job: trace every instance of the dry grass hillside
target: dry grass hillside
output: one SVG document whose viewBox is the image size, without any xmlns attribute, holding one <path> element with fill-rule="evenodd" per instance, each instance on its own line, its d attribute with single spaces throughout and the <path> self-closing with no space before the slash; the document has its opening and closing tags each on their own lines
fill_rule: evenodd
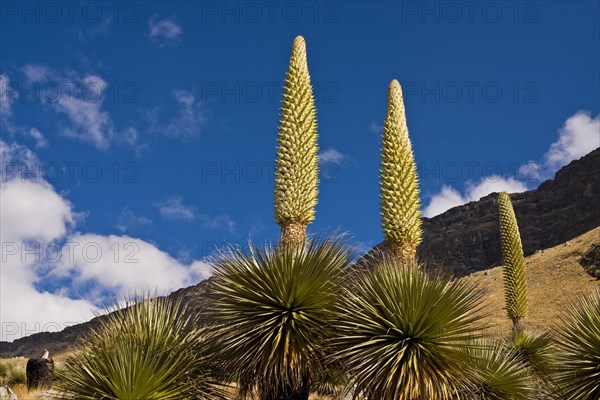
<svg viewBox="0 0 600 400">
<path fill-rule="evenodd" d="M 600 226 L 566 243 L 536 253 L 526 258 L 526 274 L 529 293 L 529 316 L 526 320 L 526 327 L 530 330 L 542 330 L 552 327 L 563 308 L 583 293 L 590 293 L 596 287 L 600 287 L 600 280 L 593 278 L 585 272 L 579 261 L 594 245 L 600 243 Z M 486 319 L 490 326 L 490 334 L 506 336 L 510 333 L 512 324 L 505 315 L 502 270 L 501 266 L 485 271 L 475 273 L 461 279 L 473 281 L 483 290 L 485 301 L 487 306 L 486 311 L 491 314 Z"/>
</svg>

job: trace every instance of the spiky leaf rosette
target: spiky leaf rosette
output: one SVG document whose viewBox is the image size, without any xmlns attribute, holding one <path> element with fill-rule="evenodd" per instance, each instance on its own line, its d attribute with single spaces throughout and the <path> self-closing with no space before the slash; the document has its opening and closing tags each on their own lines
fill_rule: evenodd
<svg viewBox="0 0 600 400">
<path fill-rule="evenodd" d="M 331 326 L 335 316 L 335 305 L 340 286 L 340 280 L 350 259 L 348 248 L 341 239 L 336 237 L 320 241 L 310 241 L 306 247 L 253 248 L 249 253 L 236 249 L 217 255 L 213 261 L 215 281 L 214 319 L 217 323 L 215 335 L 220 339 L 219 353 L 244 397 L 256 389 L 263 399 L 287 399 L 307 392 L 308 386 L 320 383 L 326 371 L 324 342 L 333 335 Z"/>
<path fill-rule="evenodd" d="M 335 357 L 347 370 L 355 396 L 372 400 L 453 399 L 461 392 L 468 392 L 474 389 L 475 373 L 470 367 L 474 361 L 474 357 L 464 350 L 473 345 L 473 339 L 481 336 L 482 322 L 480 294 L 471 283 L 456 280 L 452 281 L 439 274 L 428 275 L 416 268 L 399 268 L 396 258 L 382 255 L 383 259 L 376 264 L 372 270 L 358 275 L 357 281 L 344 289 L 339 308 L 339 320 L 335 327 L 339 335 L 333 340 L 336 351 Z"/>
<path fill-rule="evenodd" d="M 484 340 L 475 341 L 479 346 L 466 350 L 476 358 L 475 367 L 477 371 L 476 390 L 472 393 L 467 393 L 459 398 L 473 400 L 503 400 L 507 399 L 522 400 L 532 399 L 534 395 L 534 388 L 529 377 L 530 369 L 515 350 L 506 347 L 504 343 L 498 341 L 490 343 Z"/>
<path fill-rule="evenodd" d="M 596 289 L 594 293 L 584 297 L 575 304 L 568 306 L 567 312 L 562 315 L 557 344 L 559 351 L 557 364 L 561 366 L 557 379 L 557 383 L 562 390 L 558 398 L 566 400 L 595 400 L 600 399 L 600 289 Z"/>
<path fill-rule="evenodd" d="M 520 235 L 516 218 L 509 195 L 505 192 L 501 192 L 498 197 L 499 213 L 499 221 L 502 256 L 505 298 L 506 304 L 507 315 L 513 322 L 513 326 L 515 333 L 522 331 L 522 320 L 528 315 L 528 308 L 527 289 L 525 273 L 525 265 Z"/>
<path fill-rule="evenodd" d="M 275 219 L 284 231 L 290 224 L 303 225 L 304 231 L 307 224 L 314 220 L 318 189 L 318 139 L 315 103 L 307 64 L 306 47 L 303 37 L 299 36 L 294 39 L 288 72 L 286 74 L 279 126 L 277 154 L 275 173 Z M 298 233 L 293 232 L 290 241 L 298 241 Z M 282 230 L 282 238 L 286 240 L 285 234 Z"/>
<path fill-rule="evenodd" d="M 196 329 L 200 321 L 179 300 L 173 301 L 167 298 L 152 298 L 146 293 L 140 302 L 135 305 L 136 297 L 126 301 L 124 308 L 117 304 L 106 317 L 98 319 L 98 325 L 91 330 L 73 354 L 66 358 L 61 369 L 57 369 L 59 391 L 65 394 L 65 398 L 87 400 L 100 399 L 143 400 L 183 400 L 187 399 L 222 400 L 227 398 L 224 389 L 214 381 L 219 369 L 210 350 L 210 341 L 204 331 Z"/>
<path fill-rule="evenodd" d="M 422 227 L 417 172 L 408 131 L 401 87 L 397 80 L 393 80 L 389 85 L 387 111 L 383 132 L 380 171 L 380 209 L 384 235 L 394 254 L 409 260 L 414 257 L 416 250 L 422 238 Z"/>
</svg>

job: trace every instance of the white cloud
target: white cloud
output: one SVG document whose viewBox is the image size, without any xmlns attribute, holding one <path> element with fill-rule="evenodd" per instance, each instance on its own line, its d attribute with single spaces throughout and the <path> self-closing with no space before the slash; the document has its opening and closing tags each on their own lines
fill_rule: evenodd
<svg viewBox="0 0 600 400">
<path fill-rule="evenodd" d="M 2 179 L 0 187 L 0 222 L 2 257 L 0 264 L 0 313 L 2 320 L 0 339 L 11 341 L 39 331 L 56 331 L 73 324 L 89 320 L 105 300 L 111 301 L 117 296 L 154 288 L 163 293 L 198 281 L 209 276 L 208 264 L 198 260 L 185 265 L 150 243 L 130 236 L 104 235 L 71 232 L 78 220 L 72 204 L 64 198 L 48 183 L 38 176 L 26 178 L 21 174 L 4 170 L 12 167 L 9 163 L 21 164 L 29 169 L 39 163 L 35 155 L 25 147 L 0 141 L 0 154 L 2 158 Z"/>
<path fill-rule="evenodd" d="M 196 215 L 196 207 L 189 205 L 184 205 L 181 197 L 177 196 L 173 196 L 164 202 L 158 203 L 156 205 L 159 209 L 161 216 L 166 219 L 173 220 L 177 220 L 189 222 L 194 220 Z"/>
<path fill-rule="evenodd" d="M 449 186 L 444 185 L 439 193 L 431 197 L 429 205 L 423 209 L 423 217 L 432 217 L 440 214 L 453 207 L 461 205 L 472 201 L 476 201 L 485 196 L 491 193 L 505 191 L 510 193 L 527 191 L 527 186 L 522 182 L 518 181 L 513 178 L 506 178 L 493 175 L 484 178 L 477 183 L 469 182 L 467 183 L 464 196 L 455 189 Z"/>
<path fill-rule="evenodd" d="M 56 331 L 74 323 L 90 319 L 97 308 L 86 300 L 74 299 L 45 291 L 44 280 L 37 274 L 39 251 L 35 249 L 34 243 L 42 245 L 61 238 L 67 233 L 69 225 L 74 221 L 71 204 L 65 200 L 46 182 L 30 181 L 16 178 L 7 178 L 3 175 L 0 192 L 0 223 L 2 255 L 0 262 L 0 286 L 0 315 L 2 315 L 2 327 L 0 333 L 0 340 L 13 340 L 26 335 L 40 331 Z M 20 155 L 25 155 L 24 164 L 31 163 L 34 157 L 20 146 L 9 145 L 0 140 L 1 153 L 17 163 Z M 37 284 L 41 291 L 35 288 Z"/>
<path fill-rule="evenodd" d="M 15 143 L 11 143 L 9 144 L 0 139 L 0 171 L 1 183 L 5 183 L 13 179 L 18 178 L 22 179 L 26 176 L 30 177 L 30 179 L 35 179 L 39 178 L 40 172 L 40 164 L 37 156 L 26 147 Z"/>
<path fill-rule="evenodd" d="M 155 16 L 149 20 L 149 28 L 150 30 L 149 35 L 152 43 L 160 47 L 163 47 L 167 45 L 172 45 L 177 43 L 181 40 L 183 32 L 175 17 L 170 17 L 162 19 L 159 19 Z"/>
<path fill-rule="evenodd" d="M 340 164 L 347 159 L 347 156 L 334 149 L 335 148 L 331 148 L 324 151 L 320 152 L 318 156 L 319 158 L 319 163 L 331 163 Z"/>
<path fill-rule="evenodd" d="M 70 254 L 64 250 L 60 265 L 52 272 L 57 276 L 70 276 L 73 280 L 73 287 L 88 285 L 98 286 L 120 297 L 131 293 L 157 290 L 161 294 L 166 294 L 171 291 L 193 283 L 201 275 L 206 278 L 207 265 L 200 262 L 201 267 L 196 265 L 193 270 L 182 264 L 165 252 L 160 250 L 154 245 L 143 240 L 124 235 L 119 236 L 113 235 L 77 234 L 69 237 L 66 247 L 70 246 Z"/>
<path fill-rule="evenodd" d="M 467 183 L 466 194 L 467 201 L 476 201 L 485 196 L 491 193 L 505 191 L 509 193 L 523 192 L 528 190 L 527 186 L 523 183 L 511 177 L 507 178 L 493 175 L 483 178 L 479 183 L 475 184 L 471 182 Z"/>
<path fill-rule="evenodd" d="M 69 224 L 73 223 L 72 206 L 55 192 L 53 188 L 44 181 L 36 182 L 14 179 L 2 184 L 0 190 L 2 217 L 0 223 L 0 228 L 3 242 L 16 241 L 24 238 L 47 242 L 64 235 Z"/>
<path fill-rule="evenodd" d="M 551 145 L 549 150 L 544 156 L 544 161 L 547 168 L 553 172 L 572 161 L 585 155 L 600 146 L 600 114 L 592 118 L 590 112 L 586 111 L 580 111 L 567 119 L 564 125 L 558 131 L 559 139 Z"/>
<path fill-rule="evenodd" d="M 528 190 L 527 183 L 536 182 L 544 178 L 550 178 L 561 167 L 576 159 L 580 158 L 600 146 L 600 114 L 593 118 L 589 111 L 579 111 L 566 120 L 565 124 L 558 131 L 558 140 L 552 144 L 544 156 L 542 162 L 531 160 L 518 168 L 518 179 L 502 177 L 494 175 L 482 178 L 478 183 L 468 182 L 466 186 L 464 195 L 452 187 L 444 185 L 439 193 L 432 196 L 429 205 L 423 209 L 423 216 L 430 217 L 440 214 L 453 207 L 478 200 L 482 197 L 494 192 L 506 191 L 510 193 L 515 192 L 522 192 Z"/>
<path fill-rule="evenodd" d="M 444 185 L 439 193 L 433 196 L 432 197 L 428 206 L 423 209 L 423 217 L 432 217 L 440 214 L 451 208 L 461 205 L 468 201 L 455 189 L 449 186 Z"/>
</svg>

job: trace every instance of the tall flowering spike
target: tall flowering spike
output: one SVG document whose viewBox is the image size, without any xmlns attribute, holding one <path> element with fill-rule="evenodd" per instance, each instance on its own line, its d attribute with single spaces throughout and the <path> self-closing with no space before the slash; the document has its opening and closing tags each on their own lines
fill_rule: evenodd
<svg viewBox="0 0 600 400">
<path fill-rule="evenodd" d="M 500 234 L 503 262 L 503 269 L 505 296 L 507 315 L 513 322 L 513 332 L 516 334 L 523 331 L 523 319 L 528 315 L 528 305 L 524 258 L 519 230 L 516 218 L 509 195 L 505 192 L 501 192 L 498 197 Z"/>
<path fill-rule="evenodd" d="M 308 69 L 305 40 L 301 35 L 294 39 L 288 70 L 286 74 L 280 117 L 275 175 L 275 220 L 281 227 L 281 243 L 302 243 L 306 238 L 306 226 L 314 220 L 318 191 L 318 139 L 315 103 Z"/>
<path fill-rule="evenodd" d="M 417 172 L 406 122 L 406 118 L 401 86 L 397 80 L 393 80 L 389 85 L 387 111 L 383 132 L 380 171 L 380 209 L 384 234 L 392 255 L 404 263 L 410 263 L 415 260 L 416 249 L 422 239 L 422 226 Z"/>
</svg>

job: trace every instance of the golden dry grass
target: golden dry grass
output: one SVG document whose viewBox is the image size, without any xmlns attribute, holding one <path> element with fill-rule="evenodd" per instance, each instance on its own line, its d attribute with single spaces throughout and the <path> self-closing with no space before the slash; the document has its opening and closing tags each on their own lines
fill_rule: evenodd
<svg viewBox="0 0 600 400">
<path fill-rule="evenodd" d="M 600 287 L 600 280 L 593 278 L 587 274 L 579 263 L 579 259 L 596 243 L 600 243 L 600 226 L 564 244 L 538 252 L 526 258 L 526 275 L 529 297 L 529 315 L 525 322 L 526 329 L 534 331 L 550 329 L 557 323 L 559 314 L 564 310 L 565 306 L 582 294 L 592 292 L 594 288 Z M 502 268 L 498 267 L 488 270 L 488 276 L 483 271 L 475 273 L 463 279 L 475 282 L 483 291 L 486 304 L 486 311 L 490 313 L 485 320 L 490 325 L 489 333 L 495 336 L 506 336 L 511 332 L 512 322 L 507 318 L 504 303 Z"/>
</svg>

